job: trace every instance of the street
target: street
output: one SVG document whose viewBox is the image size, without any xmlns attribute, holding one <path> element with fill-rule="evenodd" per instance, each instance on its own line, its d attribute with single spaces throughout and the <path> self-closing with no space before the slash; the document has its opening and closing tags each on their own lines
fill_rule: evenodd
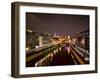
<svg viewBox="0 0 100 80">
<path fill-rule="evenodd" d="M 61 43 L 63 44 L 56 45 L 46 49 L 40 51 L 36 53 L 31 54 L 30 56 L 26 57 L 27 61 L 26 63 L 26 67 L 32 67 L 47 66 L 54 66 L 69 65 L 74 65 L 85 64 L 89 64 L 89 57 L 87 61 L 84 59 L 88 56 L 82 56 L 79 54 L 87 54 L 85 53 L 80 53 L 82 52 L 77 53 L 78 48 L 77 50 L 74 46 L 67 43 Z"/>
</svg>

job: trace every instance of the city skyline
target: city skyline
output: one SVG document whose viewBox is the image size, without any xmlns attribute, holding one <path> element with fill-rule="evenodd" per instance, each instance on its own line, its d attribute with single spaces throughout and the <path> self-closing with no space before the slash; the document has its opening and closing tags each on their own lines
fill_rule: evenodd
<svg viewBox="0 0 100 80">
<path fill-rule="evenodd" d="M 76 15 L 60 14 L 56 14 L 38 13 L 26 13 L 26 67 L 34 67 L 47 66 L 68 65 L 89 64 L 89 44 L 89 16 L 87 15 Z"/>
<path fill-rule="evenodd" d="M 26 25 L 28 29 L 30 29 L 34 32 L 44 32 L 52 34 L 52 35 L 56 33 L 57 35 L 62 36 L 62 35 L 66 36 L 68 35 L 73 36 L 78 33 L 87 29 L 89 29 L 89 16 L 87 15 L 75 15 L 59 14 L 55 14 L 39 13 L 26 13 Z"/>
</svg>

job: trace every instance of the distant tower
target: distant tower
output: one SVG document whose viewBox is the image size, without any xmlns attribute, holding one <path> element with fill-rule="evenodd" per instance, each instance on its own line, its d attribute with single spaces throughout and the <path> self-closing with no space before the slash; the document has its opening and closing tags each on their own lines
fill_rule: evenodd
<svg viewBox="0 0 100 80">
<path fill-rule="evenodd" d="M 43 45 L 43 37 L 41 36 L 40 35 L 38 39 L 39 41 L 39 46 L 42 47 Z"/>
<path fill-rule="evenodd" d="M 54 33 L 54 37 L 58 36 L 56 34 L 56 33 Z"/>
</svg>

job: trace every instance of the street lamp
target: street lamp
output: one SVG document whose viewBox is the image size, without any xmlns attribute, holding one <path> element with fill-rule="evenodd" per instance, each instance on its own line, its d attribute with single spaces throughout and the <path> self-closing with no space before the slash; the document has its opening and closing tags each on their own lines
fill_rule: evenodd
<svg viewBox="0 0 100 80">
<path fill-rule="evenodd" d="M 68 39 L 70 39 L 70 36 L 68 36 Z"/>
</svg>

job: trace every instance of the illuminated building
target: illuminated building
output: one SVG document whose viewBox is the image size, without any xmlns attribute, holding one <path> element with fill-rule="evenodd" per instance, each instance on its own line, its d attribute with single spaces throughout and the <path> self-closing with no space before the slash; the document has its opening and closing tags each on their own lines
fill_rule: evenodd
<svg viewBox="0 0 100 80">
<path fill-rule="evenodd" d="M 90 40 L 89 35 L 89 29 L 86 30 L 81 32 L 80 31 L 78 38 L 78 44 L 84 48 L 88 50 L 89 50 L 89 38 Z"/>
</svg>

